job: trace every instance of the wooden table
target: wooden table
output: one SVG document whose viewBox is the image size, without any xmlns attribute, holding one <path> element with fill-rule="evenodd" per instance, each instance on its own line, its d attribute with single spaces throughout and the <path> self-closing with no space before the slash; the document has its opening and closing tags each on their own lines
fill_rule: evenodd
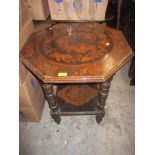
<svg viewBox="0 0 155 155">
<path fill-rule="evenodd" d="M 57 24 L 52 27 L 41 30 L 32 34 L 23 48 L 20 53 L 20 59 L 37 77 L 41 79 L 43 83 L 43 87 L 47 101 L 51 110 L 51 115 L 54 120 L 59 124 L 61 119 L 60 116 L 63 115 L 78 115 L 89 114 L 96 115 L 96 119 L 99 124 L 101 120 L 105 113 L 104 108 L 113 76 L 133 55 L 133 53 L 121 31 L 110 28 L 100 24 L 94 23 L 71 23 L 69 24 Z M 53 86 L 57 84 L 57 90 L 55 94 L 54 91 Z"/>
</svg>

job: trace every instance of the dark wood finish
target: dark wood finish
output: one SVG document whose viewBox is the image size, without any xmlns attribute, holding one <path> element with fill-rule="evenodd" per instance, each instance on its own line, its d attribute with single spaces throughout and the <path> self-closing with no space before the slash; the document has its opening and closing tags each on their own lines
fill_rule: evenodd
<svg viewBox="0 0 155 155">
<path fill-rule="evenodd" d="M 100 123 L 104 114 L 104 108 L 107 96 L 109 91 L 110 83 L 111 78 L 117 70 L 129 60 L 133 55 L 133 53 L 126 40 L 122 33 L 118 30 L 113 29 L 100 24 L 94 23 L 69 23 L 65 24 L 57 24 L 32 34 L 23 48 L 20 53 L 20 60 L 38 77 L 44 82 L 43 88 L 51 111 L 51 115 L 58 124 L 60 123 L 60 115 L 87 114 L 95 114 L 97 122 Z M 58 90 L 55 97 L 52 84 L 58 84 Z M 90 83 L 94 83 L 99 84 L 99 90 L 91 86 Z M 69 84 L 60 90 L 61 83 Z M 80 84 L 76 87 L 73 86 L 73 83 Z M 97 97 L 97 91 L 99 91 L 99 95 Z M 84 85 L 89 82 L 88 86 Z M 84 83 L 83 87 L 80 83 Z M 82 93 L 86 95 L 82 97 Z M 88 96 L 85 92 L 89 93 Z M 99 99 L 99 104 L 97 104 Z"/>
<path fill-rule="evenodd" d="M 120 20 L 121 10 L 122 4 L 122 0 L 118 0 L 117 11 L 117 29 L 119 29 L 120 25 Z"/>
<path fill-rule="evenodd" d="M 98 93 L 98 91 L 97 84 L 64 84 L 62 85 L 58 85 L 57 94 L 57 102 L 60 107 L 60 115 L 92 115 L 97 114 Z"/>
<path fill-rule="evenodd" d="M 131 79 L 130 84 L 131 86 L 135 86 L 135 56 L 132 60 L 129 70 L 128 74 Z"/>
<path fill-rule="evenodd" d="M 57 96 L 56 94 L 57 99 L 56 99 L 58 106 L 59 111 L 58 109 L 54 114 L 54 119 L 57 119 L 57 116 L 79 115 L 96 115 L 96 119 L 97 123 L 100 123 L 105 114 L 104 105 L 105 107 L 106 99 L 107 99 L 112 78 L 111 78 L 105 82 L 99 84 L 99 90 L 97 84 L 72 84 L 62 85 L 58 85 Z M 97 94 L 98 91 L 98 96 Z"/>
<path fill-rule="evenodd" d="M 110 78 L 110 79 L 105 82 L 99 84 L 99 88 L 98 95 L 99 99 L 98 106 L 98 110 L 97 108 L 98 114 L 97 112 L 96 119 L 97 123 L 100 123 L 105 114 L 105 109 L 104 109 L 107 97 L 108 97 L 110 87 L 111 83 L 111 81 L 113 77 Z"/>
<path fill-rule="evenodd" d="M 104 82 L 132 57 L 133 55 L 132 51 L 123 35 L 120 31 L 95 23 L 82 23 L 84 24 L 76 23 L 70 24 L 60 24 L 54 25 L 52 29 L 49 28 L 33 33 L 20 53 L 20 57 L 21 61 L 45 83 L 74 83 L 97 82 Z M 59 77 L 59 73 L 64 73 L 64 72 L 68 75 L 64 77 L 60 76 Z M 72 27 L 71 34 L 69 35 L 70 26 Z"/>
<path fill-rule="evenodd" d="M 127 40 L 133 51 L 134 53 L 135 51 L 135 2 L 131 0 L 125 0 L 127 1 L 123 1 L 122 10 L 121 8 L 122 12 L 120 24 L 120 28 L 124 34 Z M 130 66 L 129 73 L 128 72 L 130 79 L 131 77 L 130 85 L 135 85 L 135 57 L 133 57 L 132 61 Z"/>
<path fill-rule="evenodd" d="M 53 85 L 51 84 L 43 84 L 43 87 L 46 98 L 49 105 L 49 107 L 51 110 L 51 116 L 55 121 L 57 124 L 60 124 L 61 119 L 60 116 L 58 107 L 56 101 L 54 92 L 53 87 Z"/>
<path fill-rule="evenodd" d="M 110 14 L 106 14 L 105 17 L 105 19 L 103 20 L 92 20 L 94 21 L 90 20 L 77 20 L 79 21 L 75 20 L 52 20 L 49 18 L 48 18 L 45 20 L 33 20 L 33 22 L 34 24 L 38 24 L 45 23 L 54 25 L 60 23 L 78 23 L 76 22 L 80 23 L 84 23 L 88 22 L 93 23 L 91 22 L 103 23 L 108 22 L 114 19 L 114 15 Z"/>
</svg>

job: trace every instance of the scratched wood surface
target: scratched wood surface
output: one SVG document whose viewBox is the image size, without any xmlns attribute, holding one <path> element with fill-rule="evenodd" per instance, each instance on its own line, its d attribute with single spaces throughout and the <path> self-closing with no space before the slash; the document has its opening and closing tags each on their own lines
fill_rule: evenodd
<svg viewBox="0 0 155 155">
<path fill-rule="evenodd" d="M 73 23 L 71 24 L 56 24 L 51 28 L 47 28 L 36 32 L 32 34 L 29 38 L 27 42 L 20 52 L 20 60 L 33 72 L 45 83 L 74 83 L 97 82 L 104 82 L 110 77 L 134 55 L 129 45 L 121 31 L 113 29 L 103 25 L 95 23 Z"/>
</svg>

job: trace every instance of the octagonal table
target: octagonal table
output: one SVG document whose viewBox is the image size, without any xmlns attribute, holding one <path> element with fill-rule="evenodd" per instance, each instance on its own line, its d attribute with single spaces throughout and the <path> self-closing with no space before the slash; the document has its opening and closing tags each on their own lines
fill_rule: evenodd
<svg viewBox="0 0 155 155">
<path fill-rule="evenodd" d="M 89 114 L 96 115 L 96 119 L 99 124 L 101 120 L 105 113 L 104 108 L 113 76 L 133 55 L 133 53 L 130 47 L 121 31 L 113 29 L 103 25 L 95 23 L 75 23 L 65 24 L 61 23 L 45 29 L 35 32 L 31 35 L 23 48 L 20 52 L 20 59 L 37 77 L 41 79 L 43 87 L 44 92 L 48 103 L 51 110 L 51 115 L 57 123 L 60 123 L 61 118 L 59 117 L 62 115 L 78 115 Z M 57 84 L 57 89 L 56 93 L 54 92 L 53 85 Z"/>
</svg>

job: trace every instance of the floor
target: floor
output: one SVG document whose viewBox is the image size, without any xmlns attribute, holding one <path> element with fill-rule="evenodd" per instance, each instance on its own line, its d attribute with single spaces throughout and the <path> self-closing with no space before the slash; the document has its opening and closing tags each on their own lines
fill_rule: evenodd
<svg viewBox="0 0 155 155">
<path fill-rule="evenodd" d="M 135 92 L 134 87 L 129 85 L 130 81 L 128 77 L 129 62 L 118 71 L 113 80 L 112 83 L 106 106 L 106 113 L 104 118 L 100 125 L 95 122 L 95 116 L 66 116 L 62 117 L 61 125 L 57 125 L 50 117 L 47 103 L 46 102 L 41 122 L 39 123 L 20 123 L 20 155 L 134 155 L 134 112 L 134 108 Z"/>
</svg>

